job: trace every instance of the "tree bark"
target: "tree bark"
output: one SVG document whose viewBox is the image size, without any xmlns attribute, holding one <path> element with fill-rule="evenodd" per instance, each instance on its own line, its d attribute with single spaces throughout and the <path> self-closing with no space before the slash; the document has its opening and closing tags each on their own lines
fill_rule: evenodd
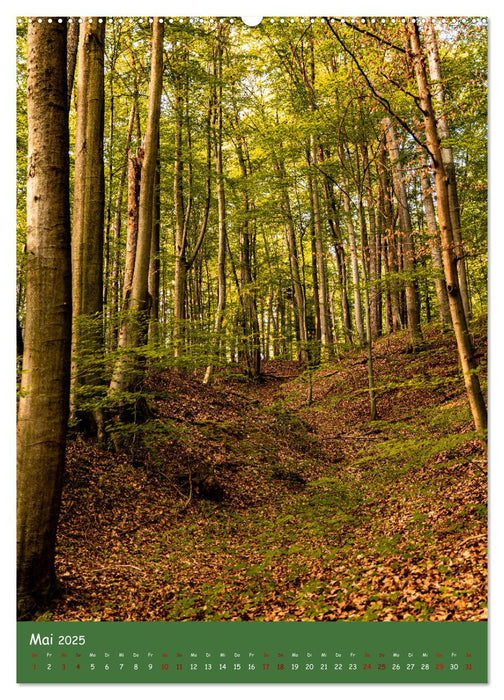
<svg viewBox="0 0 504 700">
<path fill-rule="evenodd" d="M 443 261 L 451 316 L 467 394 L 476 430 L 480 433 L 481 439 L 485 440 L 487 425 L 487 411 L 478 376 L 474 352 L 461 297 L 456 261 L 457 255 L 452 227 L 447 175 L 444 167 L 438 130 L 425 68 L 425 59 L 421 46 L 418 25 L 409 19 L 408 28 L 414 65 L 419 91 L 419 104 L 424 117 L 427 143 L 433 166 L 437 199 Z"/>
<path fill-rule="evenodd" d="M 28 126 L 26 315 L 23 362 L 17 431 L 17 602 L 19 619 L 28 619 L 37 610 L 44 609 L 57 590 L 54 557 L 64 460 L 69 398 L 71 317 L 71 276 L 69 182 L 69 151 L 66 52 L 66 20 L 59 24 L 54 17 L 52 24 L 31 22 L 28 29 L 27 92 Z"/>
</svg>

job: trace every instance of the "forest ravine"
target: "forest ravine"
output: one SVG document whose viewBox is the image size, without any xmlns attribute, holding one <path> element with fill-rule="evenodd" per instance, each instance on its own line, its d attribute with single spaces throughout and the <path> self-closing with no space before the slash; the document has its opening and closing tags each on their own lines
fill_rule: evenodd
<svg viewBox="0 0 504 700">
<path fill-rule="evenodd" d="M 474 433 L 453 355 L 453 340 L 434 327 L 426 330 L 426 350 L 411 358 L 404 335 L 377 341 L 376 358 L 379 421 L 368 421 L 365 354 L 356 350 L 338 364 L 327 365 L 313 375 L 313 404 L 307 405 L 308 382 L 296 362 L 272 361 L 266 364 L 262 382 L 250 382 L 236 371 L 218 373 L 212 388 L 204 388 L 195 374 L 168 371 L 149 378 L 146 388 L 156 407 L 150 432 L 151 447 L 119 455 L 77 438 L 69 442 L 56 565 L 64 596 L 42 620 L 486 620 L 486 456 Z M 485 346 L 485 327 L 479 321 L 476 336 L 479 348 Z"/>
</svg>

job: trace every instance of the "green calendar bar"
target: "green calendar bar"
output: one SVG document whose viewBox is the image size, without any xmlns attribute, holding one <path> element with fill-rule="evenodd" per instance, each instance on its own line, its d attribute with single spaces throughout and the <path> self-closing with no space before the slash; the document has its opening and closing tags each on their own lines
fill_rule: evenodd
<svg viewBox="0 0 504 700">
<path fill-rule="evenodd" d="M 17 624 L 17 679 L 19 683 L 274 683 L 394 683 L 487 683 L 487 624 L 483 622 L 163 622 L 22 622 Z"/>
</svg>

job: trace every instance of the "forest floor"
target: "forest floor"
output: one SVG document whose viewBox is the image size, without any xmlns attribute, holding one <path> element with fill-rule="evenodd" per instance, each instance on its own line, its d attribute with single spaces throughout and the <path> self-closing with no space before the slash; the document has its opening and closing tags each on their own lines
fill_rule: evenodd
<svg viewBox="0 0 504 700">
<path fill-rule="evenodd" d="M 127 451 L 119 454 L 78 437 L 69 443 L 57 553 L 57 571 L 63 594 L 51 611 L 39 619 L 66 620 L 486 620 L 486 525 L 487 470 L 485 452 L 475 437 L 463 385 L 457 367 L 454 338 L 430 326 L 425 333 L 426 349 L 416 355 L 405 353 L 406 337 L 401 334 L 379 340 L 374 347 L 379 421 L 369 422 L 366 360 L 363 351 L 349 351 L 341 361 L 324 364 L 313 376 L 313 402 L 307 405 L 308 383 L 295 362 L 264 362 L 262 382 L 250 383 L 237 370 L 219 372 L 212 387 L 202 387 L 200 375 L 169 370 L 152 376 L 149 380 L 154 417 L 137 432 Z M 481 321 L 474 329 L 480 363 L 486 363 L 486 329 Z"/>
</svg>

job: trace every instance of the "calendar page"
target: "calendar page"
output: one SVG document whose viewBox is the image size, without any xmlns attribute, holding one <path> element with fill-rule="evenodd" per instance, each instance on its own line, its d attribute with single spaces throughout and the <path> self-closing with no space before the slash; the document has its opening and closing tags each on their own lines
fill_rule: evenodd
<svg viewBox="0 0 504 700">
<path fill-rule="evenodd" d="M 487 684 L 487 141 L 488 19 L 483 16 L 385 16 L 373 15 L 191 16 L 21 16 L 16 19 L 17 257 L 17 682 L 23 684 L 209 683 L 214 684 Z"/>
</svg>

